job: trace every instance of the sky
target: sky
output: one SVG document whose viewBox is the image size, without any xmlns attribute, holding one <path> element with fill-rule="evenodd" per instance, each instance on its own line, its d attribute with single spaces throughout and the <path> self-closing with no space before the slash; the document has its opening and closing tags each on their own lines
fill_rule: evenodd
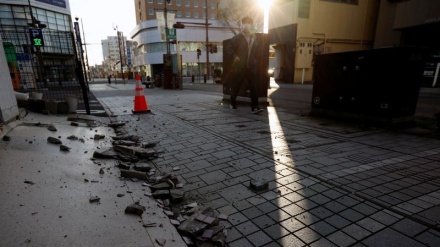
<svg viewBox="0 0 440 247">
<path fill-rule="evenodd" d="M 134 0 L 69 0 L 73 22 L 75 17 L 79 18 L 79 23 L 82 37 L 84 43 L 83 31 L 85 37 L 88 61 L 89 61 L 89 66 L 93 66 L 96 64 L 101 64 L 103 60 L 101 41 L 107 38 L 107 36 L 116 36 L 116 32 L 113 28 L 117 26 L 119 31 L 122 31 L 127 40 L 131 39 L 130 36 L 130 32 L 135 28 L 136 24 Z M 84 29 L 82 31 L 81 21 Z"/>
</svg>

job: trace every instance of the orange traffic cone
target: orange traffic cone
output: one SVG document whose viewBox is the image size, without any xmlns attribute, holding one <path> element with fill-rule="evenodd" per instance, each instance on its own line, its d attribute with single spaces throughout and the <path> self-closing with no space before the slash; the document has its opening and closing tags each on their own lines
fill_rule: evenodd
<svg viewBox="0 0 440 247">
<path fill-rule="evenodd" d="M 134 109 L 131 111 L 134 113 L 143 113 L 150 112 L 150 110 L 149 110 L 142 86 L 139 75 L 136 75 L 136 86 L 135 90 Z"/>
</svg>

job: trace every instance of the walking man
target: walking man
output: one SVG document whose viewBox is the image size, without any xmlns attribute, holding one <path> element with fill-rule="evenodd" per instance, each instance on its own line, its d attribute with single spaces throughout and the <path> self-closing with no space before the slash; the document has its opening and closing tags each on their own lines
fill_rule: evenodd
<svg viewBox="0 0 440 247">
<path fill-rule="evenodd" d="M 249 17 L 244 17 L 242 20 L 242 32 L 233 37 L 226 48 L 229 56 L 233 59 L 232 70 L 233 75 L 232 80 L 232 90 L 230 99 L 231 103 L 230 107 L 233 110 L 237 110 L 237 104 L 236 99 L 241 87 L 247 83 L 250 87 L 251 107 L 252 113 L 258 113 L 264 111 L 258 105 L 257 82 L 256 78 L 257 70 L 257 62 L 260 58 L 258 52 L 258 43 L 253 32 L 253 20 Z"/>
</svg>

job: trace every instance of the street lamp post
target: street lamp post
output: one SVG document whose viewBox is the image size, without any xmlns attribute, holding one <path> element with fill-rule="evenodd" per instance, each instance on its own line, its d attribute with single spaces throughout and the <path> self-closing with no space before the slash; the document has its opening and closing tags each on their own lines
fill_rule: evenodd
<svg viewBox="0 0 440 247">
<path fill-rule="evenodd" d="M 206 39 L 206 57 L 207 75 L 207 79 L 209 79 L 210 73 L 209 55 L 208 46 L 209 42 L 208 27 L 208 0 L 205 0 L 205 11 L 206 19 L 205 17 Z M 205 82 L 206 84 L 206 81 Z"/>
</svg>

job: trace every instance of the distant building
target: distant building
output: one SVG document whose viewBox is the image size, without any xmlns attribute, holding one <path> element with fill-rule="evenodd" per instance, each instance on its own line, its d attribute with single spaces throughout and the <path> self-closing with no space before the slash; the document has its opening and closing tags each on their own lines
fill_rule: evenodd
<svg viewBox="0 0 440 247">
<path fill-rule="evenodd" d="M 139 1 L 135 0 L 136 21 L 137 25 L 129 36 L 138 43 L 134 51 L 134 59 L 133 64 L 140 73 L 144 76 L 152 76 L 162 72 L 163 64 L 163 56 L 166 52 L 166 42 L 163 41 L 158 30 L 157 13 L 164 12 L 165 4 L 167 8 L 167 12 L 176 14 L 174 23 L 179 22 L 187 22 L 184 29 L 176 29 L 177 34 L 178 48 L 176 44 L 170 44 L 170 50 L 171 54 L 177 53 L 177 48 L 182 57 L 183 76 L 201 75 L 207 72 L 207 61 L 209 58 L 210 71 L 222 68 L 222 41 L 228 38 L 232 37 L 232 33 L 219 22 L 218 17 L 218 13 L 220 0 L 172 0 L 168 4 L 166 0 L 151 0 Z M 206 37 L 208 37 L 210 44 L 217 46 L 217 53 L 209 53 L 209 47 L 206 46 Z M 206 20 L 207 16 L 209 25 L 207 35 L 205 26 Z M 197 57 L 197 49 L 201 49 L 201 55 Z"/>
</svg>

